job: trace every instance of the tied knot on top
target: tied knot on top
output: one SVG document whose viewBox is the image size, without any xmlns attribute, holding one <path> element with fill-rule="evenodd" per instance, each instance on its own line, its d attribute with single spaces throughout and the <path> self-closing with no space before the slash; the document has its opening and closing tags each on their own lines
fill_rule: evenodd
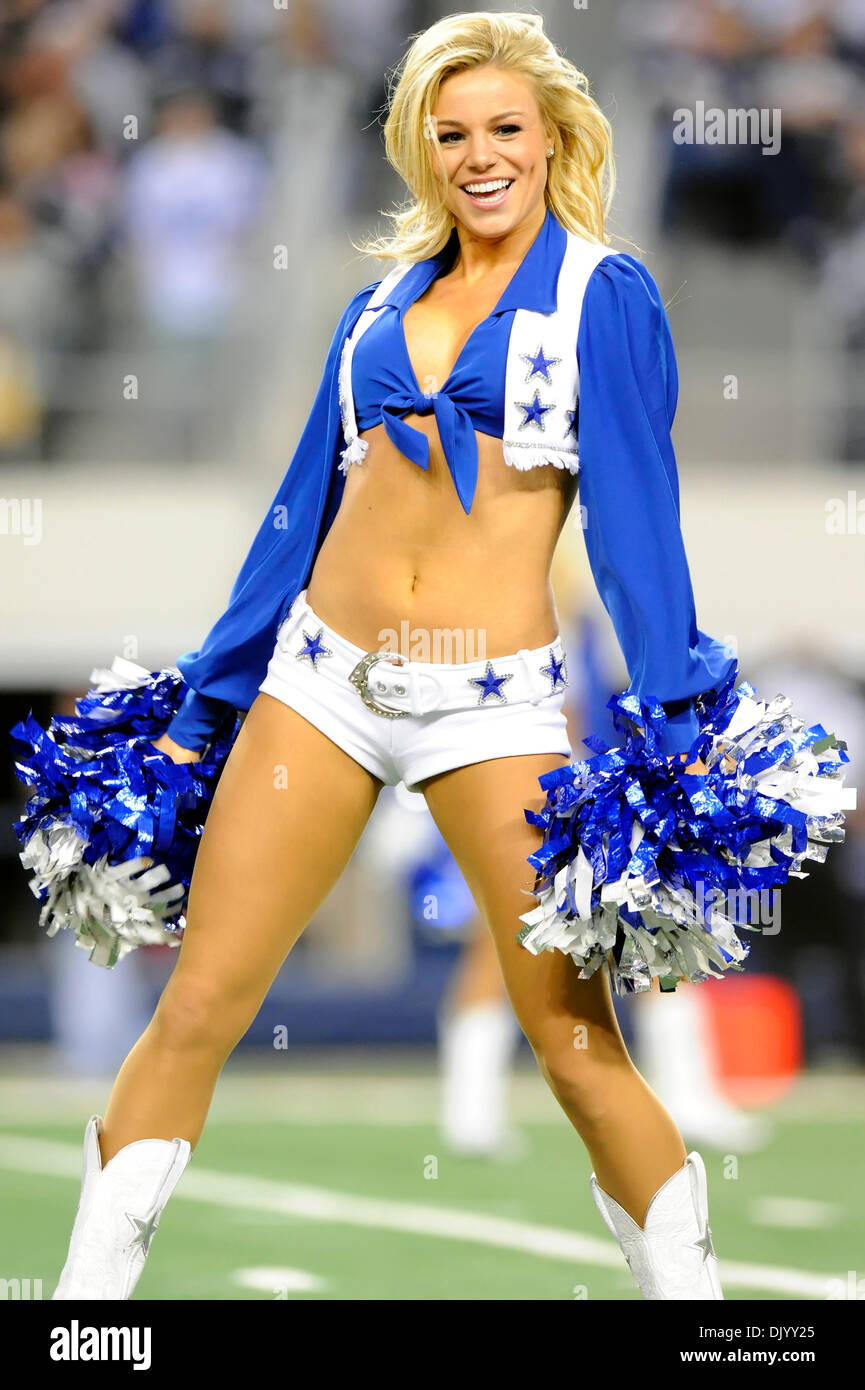
<svg viewBox="0 0 865 1390">
<path fill-rule="evenodd" d="M 431 392 L 417 390 L 392 392 L 382 403 L 381 418 L 389 439 L 404 456 L 425 470 L 429 468 L 429 439 L 425 433 L 407 424 L 402 417 L 409 413 L 424 414 L 433 411 L 443 452 L 461 504 L 466 513 L 470 512 L 477 482 L 478 468 L 477 442 L 472 421 L 466 409 L 446 390 L 441 388 Z"/>
<path fill-rule="evenodd" d="M 425 434 L 404 422 L 401 417 L 408 413 L 426 414 L 436 410 L 436 401 L 441 397 L 441 392 L 427 392 L 412 389 L 392 392 L 381 403 L 380 420 L 388 437 L 398 450 L 420 467 L 427 469 L 429 462 L 428 440 Z M 347 437 L 347 446 L 341 453 L 340 471 L 346 474 L 351 463 L 363 463 L 368 449 L 368 441 L 355 434 Z M 454 433 L 453 427 L 445 429 L 449 435 Z"/>
<path fill-rule="evenodd" d="M 468 412 L 441 388 L 430 393 L 418 389 L 394 391 L 382 401 L 380 413 L 380 420 L 390 441 L 400 453 L 425 471 L 429 466 L 429 439 L 424 432 L 408 424 L 402 417 L 409 413 L 422 414 L 434 413 L 443 452 L 461 504 L 466 513 L 470 512 L 477 482 L 478 470 L 478 451 L 474 427 Z M 368 449 L 368 442 L 355 433 L 348 441 L 341 455 L 340 471 L 346 474 L 351 463 L 362 463 Z"/>
</svg>

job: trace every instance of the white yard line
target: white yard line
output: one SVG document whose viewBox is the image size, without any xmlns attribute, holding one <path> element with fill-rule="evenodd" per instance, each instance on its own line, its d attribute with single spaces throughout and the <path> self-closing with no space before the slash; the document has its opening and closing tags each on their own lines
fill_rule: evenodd
<svg viewBox="0 0 865 1390">
<path fill-rule="evenodd" d="M 291 1072 L 278 1076 L 270 1075 L 221 1076 L 209 1115 L 211 1123 L 241 1123 L 259 1119 L 311 1125 L 411 1127 L 439 1123 L 441 1082 L 437 1075 L 387 1077 L 347 1073 L 308 1075 Z M 87 1078 L 66 1076 L 0 1078 L 0 1114 L 5 1122 L 37 1127 L 67 1122 L 80 1125 L 89 1113 L 101 1113 L 114 1082 L 112 1077 Z M 508 1087 L 510 1105 L 516 1122 L 568 1126 L 559 1106 L 539 1075 L 511 1075 Z"/>
<path fill-rule="evenodd" d="M 233 1282 L 239 1286 L 271 1294 L 275 1299 L 287 1298 L 290 1293 L 305 1292 L 323 1292 L 327 1285 L 327 1281 L 306 1271 L 291 1268 L 277 1267 L 254 1267 L 234 1270 L 231 1277 Z"/>
<path fill-rule="evenodd" d="M 290 1066 L 222 1073 L 210 1112 L 211 1122 L 231 1124 L 261 1119 L 311 1125 L 357 1125 L 407 1127 L 438 1123 L 442 1081 L 435 1070 L 396 1074 L 346 1068 L 336 1056 L 329 1071 L 321 1062 L 305 1071 Z M 113 1076 L 85 1077 L 75 1074 L 0 1074 L 0 1116 L 6 1122 L 38 1127 L 63 1123 L 83 1124 L 82 1116 L 101 1111 L 110 1093 Z M 794 1091 L 775 1104 L 755 1112 L 786 1123 L 851 1122 L 865 1120 L 865 1075 L 813 1075 L 801 1076 Z M 516 1068 L 508 1080 L 509 1103 L 514 1123 L 559 1127 L 568 1125 L 554 1097 L 536 1071 Z"/>
<path fill-rule="evenodd" d="M 261 1178 L 254 1179 L 190 1167 L 184 1174 L 175 1198 L 201 1202 L 226 1209 L 254 1211 L 314 1221 L 393 1231 L 507 1249 L 559 1261 L 622 1270 L 622 1255 L 612 1241 L 570 1231 L 457 1209 L 379 1199 Z M 0 1133 L 0 1168 L 32 1174 L 80 1180 L 81 1150 L 77 1145 Z M 824 1299 L 832 1276 L 793 1269 L 720 1260 L 721 1278 L 730 1286 L 803 1298 Z"/>
<path fill-rule="evenodd" d="M 843 1217 L 843 1208 L 839 1205 L 818 1200 L 789 1197 L 764 1196 L 754 1199 L 750 1205 L 750 1218 L 754 1224 L 785 1229 L 821 1229 L 840 1224 Z"/>
</svg>

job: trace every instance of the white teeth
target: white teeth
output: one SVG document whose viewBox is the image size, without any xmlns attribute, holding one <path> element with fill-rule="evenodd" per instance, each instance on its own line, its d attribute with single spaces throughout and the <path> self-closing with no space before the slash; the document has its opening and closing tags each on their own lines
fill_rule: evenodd
<svg viewBox="0 0 865 1390">
<path fill-rule="evenodd" d="M 501 179 L 496 181 L 474 184 L 468 184 L 463 186 L 466 191 L 473 194 L 491 192 L 501 188 L 507 187 L 513 181 L 508 179 Z"/>
</svg>

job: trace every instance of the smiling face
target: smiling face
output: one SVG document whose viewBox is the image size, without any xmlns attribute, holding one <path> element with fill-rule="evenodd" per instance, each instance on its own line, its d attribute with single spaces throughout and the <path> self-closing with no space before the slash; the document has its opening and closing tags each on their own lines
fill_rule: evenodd
<svg viewBox="0 0 865 1390">
<path fill-rule="evenodd" d="M 548 158 L 545 151 L 553 146 L 553 132 L 544 130 L 541 115 L 531 86 L 518 75 L 486 64 L 451 75 L 442 83 L 433 112 L 443 168 L 435 158 L 434 167 L 444 201 L 455 217 L 474 236 L 500 238 L 528 220 L 537 220 L 544 203 Z"/>
</svg>

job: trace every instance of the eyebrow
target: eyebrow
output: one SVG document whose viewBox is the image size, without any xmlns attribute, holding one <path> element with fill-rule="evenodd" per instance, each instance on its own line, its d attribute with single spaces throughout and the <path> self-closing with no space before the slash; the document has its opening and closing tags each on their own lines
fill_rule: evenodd
<svg viewBox="0 0 865 1390">
<path fill-rule="evenodd" d="M 525 111 L 518 109 L 513 109 L 498 114 L 490 119 L 497 122 L 510 115 L 518 115 L 525 116 Z M 461 122 L 457 120 L 442 117 L 437 119 L 437 124 L 445 124 L 461 126 Z"/>
</svg>

